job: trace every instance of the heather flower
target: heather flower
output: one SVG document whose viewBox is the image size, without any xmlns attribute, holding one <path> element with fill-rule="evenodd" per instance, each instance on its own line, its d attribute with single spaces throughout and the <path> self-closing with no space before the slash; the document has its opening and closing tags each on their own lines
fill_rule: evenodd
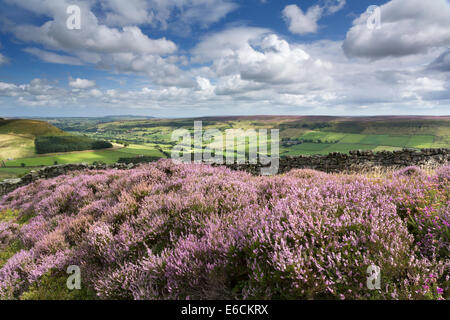
<svg viewBox="0 0 450 320">
<path fill-rule="evenodd" d="M 24 249 L 12 256 L 0 270 L 0 298 L 17 299 L 32 285 L 39 285 L 43 275 L 53 270 L 63 272 L 72 263 L 82 268 L 83 284 L 94 290 L 100 299 L 336 299 L 424 299 L 448 292 L 449 242 L 449 190 L 448 167 L 444 167 L 431 176 L 414 167 L 402 170 L 385 179 L 370 179 L 361 175 L 330 175 L 311 170 L 294 170 L 282 176 L 258 177 L 220 167 L 192 164 L 178 165 L 166 160 L 129 170 L 106 170 L 75 172 L 52 179 L 42 180 L 16 190 L 0 200 L 0 210 L 10 209 L 19 211 L 18 221 L 0 222 L 0 249 L 16 240 L 23 242 Z M 382 289 L 374 292 L 366 288 L 367 266 L 378 265 L 382 271 Z"/>
</svg>

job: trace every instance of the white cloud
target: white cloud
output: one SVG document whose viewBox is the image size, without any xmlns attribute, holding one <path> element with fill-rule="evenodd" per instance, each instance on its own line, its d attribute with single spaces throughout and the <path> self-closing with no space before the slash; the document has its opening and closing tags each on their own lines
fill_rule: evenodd
<svg viewBox="0 0 450 320">
<path fill-rule="evenodd" d="M 93 89 L 89 91 L 89 94 L 93 97 L 98 98 L 102 96 L 103 94 L 100 90 L 96 89 Z"/>
<path fill-rule="evenodd" d="M 346 0 L 327 0 L 325 4 L 326 13 L 329 14 L 333 14 L 341 10 L 346 4 Z"/>
<path fill-rule="evenodd" d="M 310 33 L 316 33 L 318 29 L 318 20 L 322 17 L 323 9 L 317 5 L 309 8 L 305 14 L 297 5 L 289 5 L 284 8 L 283 13 L 283 17 L 288 25 L 289 30 L 293 33 L 302 35 Z"/>
<path fill-rule="evenodd" d="M 325 15 L 330 15 L 334 14 L 342 9 L 346 4 L 346 0 L 326 0 L 324 6 L 317 5 L 309 7 L 306 12 L 305 12 L 295 4 L 286 6 L 282 12 L 283 18 L 288 25 L 289 30 L 291 33 L 303 35 L 311 33 L 316 33 L 319 28 L 318 21 Z"/>
<path fill-rule="evenodd" d="M 75 79 L 69 78 L 69 86 L 76 89 L 86 89 L 91 88 L 96 86 L 96 85 L 95 81 L 86 79 L 82 79 L 78 78 Z"/>
<path fill-rule="evenodd" d="M 99 2 L 105 12 L 105 24 L 116 26 L 149 24 L 155 26 L 159 26 L 163 29 L 174 27 L 190 28 L 191 25 L 197 24 L 201 26 L 206 26 L 219 21 L 229 13 L 237 8 L 237 4 L 229 0 L 167 0 L 163 1 L 159 0 L 132 0 L 128 1 L 118 0 L 106 0 Z"/>
<path fill-rule="evenodd" d="M 218 80 L 219 85 L 217 89 L 220 94 L 227 92 L 240 92 L 239 85 L 248 90 L 258 90 L 262 87 L 275 86 L 283 87 L 282 90 L 295 90 L 299 92 L 306 90 L 313 90 L 327 85 L 330 80 L 326 74 L 328 69 L 332 67 L 329 63 L 312 57 L 300 47 L 291 45 L 285 40 L 281 39 L 275 34 L 265 29 L 240 27 L 226 30 L 203 39 L 193 51 L 195 61 L 210 63 L 210 69 Z"/>
<path fill-rule="evenodd" d="M 447 0 L 435 0 L 431 1 L 413 0 L 392 0 L 381 6 L 381 29 L 377 30 L 372 30 L 367 27 L 368 14 L 364 13 L 353 22 L 353 26 L 347 34 L 343 47 L 348 56 L 363 57 L 373 59 L 377 59 L 389 57 L 398 57 L 428 52 L 434 48 L 444 47 L 450 45 L 450 2 Z"/>
<path fill-rule="evenodd" d="M 69 30 L 66 25 L 66 21 L 68 17 L 66 10 L 68 6 L 74 4 L 65 0 L 7 0 L 19 6 L 38 14 L 44 14 L 52 19 L 42 25 L 37 27 L 32 25 L 22 24 L 14 25 L 9 27 L 16 37 L 21 40 L 30 43 L 37 43 L 56 50 L 63 50 L 67 52 L 82 51 L 103 54 L 130 52 L 142 54 L 169 54 L 174 52 L 177 48 L 173 42 L 164 38 L 156 39 L 152 39 L 145 35 L 139 27 L 135 26 L 125 26 L 122 28 L 112 28 L 100 23 L 97 18 L 93 13 L 91 7 L 95 1 L 82 2 L 78 3 L 81 9 L 81 30 Z"/>
<path fill-rule="evenodd" d="M 5 64 L 9 62 L 9 59 L 1 53 L 0 54 L 0 65 Z M 2 46 L 0 42 L 0 44 L 0 49 Z"/>
<path fill-rule="evenodd" d="M 65 25 L 65 21 L 57 20 L 48 21 L 40 27 L 25 25 L 17 26 L 13 31 L 16 37 L 21 40 L 30 43 L 38 43 L 53 49 L 69 52 L 76 50 L 80 50 L 100 54 L 107 54 L 131 52 L 139 54 L 168 54 L 172 53 L 176 50 L 176 46 L 173 42 L 163 38 L 154 40 L 149 38 L 137 27 L 124 27 L 120 30 L 102 25 L 98 25 L 95 16 L 91 15 L 85 15 L 90 22 L 85 22 L 80 30 L 75 31 L 67 29 Z"/>
<path fill-rule="evenodd" d="M 433 79 L 426 77 L 422 77 L 415 79 L 408 79 L 405 83 L 405 85 L 400 93 L 403 98 L 408 98 L 413 97 L 419 100 L 423 99 L 423 96 L 435 92 L 446 91 L 447 85 L 444 81 L 437 79 Z"/>
<path fill-rule="evenodd" d="M 2 82 L 0 80 L 0 96 L 16 96 L 19 88 L 14 84 Z"/>
<path fill-rule="evenodd" d="M 57 54 L 53 52 L 43 50 L 36 48 L 25 48 L 24 51 L 33 55 L 37 57 L 46 62 L 58 64 L 77 65 L 83 65 L 83 62 L 78 58 L 70 56 Z"/>
<path fill-rule="evenodd" d="M 0 53 L 0 65 L 5 64 L 9 62 L 9 59 L 7 57 Z"/>
<path fill-rule="evenodd" d="M 77 65 L 86 64 L 93 64 L 99 68 L 117 72 L 143 74 L 148 76 L 157 83 L 172 85 L 188 85 L 187 80 L 177 66 L 178 61 L 171 56 L 176 53 L 177 47 L 175 43 L 165 38 L 152 39 L 142 32 L 138 26 L 124 26 L 120 28 L 110 27 L 101 23 L 93 13 L 91 8 L 97 1 L 86 1 L 78 4 L 81 8 L 81 30 L 69 30 L 66 26 L 68 0 L 16 0 L 15 4 L 33 12 L 48 17 L 48 21 L 40 26 L 24 24 L 11 24 L 8 28 L 20 41 L 37 44 L 43 46 L 45 50 L 37 48 L 27 48 L 27 52 L 34 55 L 47 62 Z M 190 79 L 190 85 L 195 85 L 195 81 Z"/>
</svg>

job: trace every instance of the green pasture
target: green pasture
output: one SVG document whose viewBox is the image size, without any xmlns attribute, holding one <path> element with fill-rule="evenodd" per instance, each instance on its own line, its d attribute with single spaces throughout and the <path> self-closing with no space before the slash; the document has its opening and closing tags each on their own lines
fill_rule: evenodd
<svg viewBox="0 0 450 320">
<path fill-rule="evenodd" d="M 79 163 L 84 163 L 103 162 L 107 164 L 115 163 L 121 158 L 127 158 L 139 156 L 147 156 L 164 157 L 164 155 L 159 151 L 149 146 L 131 145 L 125 148 L 116 150 L 106 150 L 92 151 L 56 154 L 48 156 L 38 156 L 18 159 L 10 161 L 5 161 L 7 167 L 20 167 L 24 163 L 26 167 L 45 166 L 53 165 L 56 161 L 58 164 Z M 2 168 L 6 170 L 10 168 Z"/>
</svg>

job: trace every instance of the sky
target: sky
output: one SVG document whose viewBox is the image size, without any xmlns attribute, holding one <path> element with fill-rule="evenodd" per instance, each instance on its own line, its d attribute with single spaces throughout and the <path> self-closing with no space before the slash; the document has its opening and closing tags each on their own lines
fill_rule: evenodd
<svg viewBox="0 0 450 320">
<path fill-rule="evenodd" d="M 341 116 L 394 115 L 450 115 L 450 0 L 296 0 L 43 0 L 0 0 L 0 117 L 41 116 L 56 117 L 69 116 L 140 115 L 169 118 L 226 115 L 335 115 Z"/>
</svg>

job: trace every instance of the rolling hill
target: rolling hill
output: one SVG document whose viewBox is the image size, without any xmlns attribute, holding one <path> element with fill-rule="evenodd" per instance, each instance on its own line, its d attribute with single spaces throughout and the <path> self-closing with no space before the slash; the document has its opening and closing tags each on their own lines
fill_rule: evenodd
<svg viewBox="0 0 450 320">
<path fill-rule="evenodd" d="M 15 158 L 20 158 L 34 155 L 35 153 L 34 142 L 37 136 L 54 136 L 67 134 L 65 132 L 46 122 L 35 120 L 12 119 L 10 120 L 0 119 L 0 160 Z"/>
<path fill-rule="evenodd" d="M 2 119 L 0 122 L 0 134 L 12 134 L 29 135 L 34 137 L 38 136 L 51 135 L 57 135 L 66 134 L 62 130 L 44 121 L 35 120 L 19 119 L 12 119 L 8 120 Z"/>
</svg>

